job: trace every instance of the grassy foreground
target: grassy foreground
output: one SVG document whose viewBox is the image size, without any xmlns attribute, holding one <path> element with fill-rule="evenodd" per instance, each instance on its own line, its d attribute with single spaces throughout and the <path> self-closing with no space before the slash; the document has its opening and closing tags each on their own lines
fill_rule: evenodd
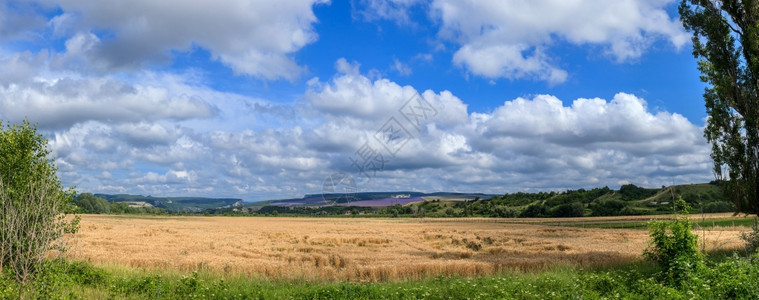
<svg viewBox="0 0 759 300">
<path fill-rule="evenodd" d="M 659 281 L 660 271 L 655 265 L 641 262 L 612 269 L 585 270 L 569 267 L 559 267 L 544 271 L 529 273 L 511 273 L 473 278 L 451 277 L 438 277 L 417 281 L 374 283 L 351 283 L 274 281 L 244 276 L 224 276 L 205 271 L 186 273 L 166 271 L 147 271 L 116 266 L 98 267 L 83 262 L 49 261 L 35 282 L 25 287 L 19 285 L 5 272 L 0 277 L 0 299 L 36 298 L 91 299 L 318 299 L 489 299 L 497 298 L 518 299 L 589 299 L 612 298 L 639 299 L 723 299 L 727 298 L 759 299 L 759 254 L 750 259 L 735 254 L 709 258 L 705 266 L 679 286 L 670 286 Z"/>
</svg>

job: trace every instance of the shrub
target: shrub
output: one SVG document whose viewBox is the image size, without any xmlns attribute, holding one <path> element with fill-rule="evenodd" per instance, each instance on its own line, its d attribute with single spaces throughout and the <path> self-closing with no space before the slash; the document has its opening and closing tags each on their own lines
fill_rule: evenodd
<svg viewBox="0 0 759 300">
<path fill-rule="evenodd" d="M 449 207 L 445 211 L 445 215 L 448 216 L 455 216 L 455 212 L 454 209 Z"/>
<path fill-rule="evenodd" d="M 47 140 L 37 133 L 36 128 L 26 121 L 21 125 L 8 125 L 7 129 L 0 122 L 0 266 L 11 270 L 16 280 L 23 284 L 29 283 L 35 274 L 41 267 L 46 254 L 51 250 L 65 250 L 60 240 L 65 232 L 75 232 L 78 227 L 78 217 L 68 222 L 64 213 L 73 209 L 72 202 L 73 191 L 63 189 L 56 173 L 57 169 L 49 156 L 50 152 L 47 148 Z"/>
<path fill-rule="evenodd" d="M 656 262 L 663 269 L 662 276 L 664 281 L 670 284 L 678 286 L 683 282 L 689 279 L 697 269 L 699 269 L 703 264 L 701 253 L 697 249 L 698 236 L 691 232 L 692 226 L 687 213 L 689 209 L 683 199 L 679 198 L 675 203 L 675 208 L 680 210 L 672 221 L 656 221 L 649 223 L 649 229 L 651 240 L 649 246 L 644 252 L 644 256 Z"/>
<path fill-rule="evenodd" d="M 757 250 L 759 250 L 759 219 L 755 219 L 755 221 L 752 227 L 752 232 L 747 232 L 741 233 L 741 237 L 745 242 L 745 246 L 746 250 L 749 255 L 757 253 Z"/>
<path fill-rule="evenodd" d="M 730 212 L 736 211 L 734 206 L 731 202 L 717 201 L 716 202 L 712 202 L 708 203 L 703 206 L 703 212 L 708 213 Z"/>
<path fill-rule="evenodd" d="M 492 217 L 509 218 L 514 218 L 518 216 L 518 213 L 516 209 L 503 205 L 496 205 L 492 210 L 491 215 Z"/>
</svg>

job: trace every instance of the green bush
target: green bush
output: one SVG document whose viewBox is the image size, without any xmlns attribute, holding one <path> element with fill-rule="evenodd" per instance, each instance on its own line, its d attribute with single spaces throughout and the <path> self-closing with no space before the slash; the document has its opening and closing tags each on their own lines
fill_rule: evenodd
<svg viewBox="0 0 759 300">
<path fill-rule="evenodd" d="M 741 233 L 741 237 L 744 241 L 746 250 L 748 254 L 755 254 L 759 248 L 759 219 L 755 219 L 755 221 L 752 227 L 752 232 L 747 232 Z"/>
<path fill-rule="evenodd" d="M 681 197 L 675 203 L 675 207 L 680 210 L 672 221 L 654 221 L 649 224 L 649 229 L 651 240 L 649 246 L 644 252 L 644 256 L 656 262 L 662 269 L 662 279 L 668 283 L 677 286 L 690 279 L 695 271 L 703 265 L 703 259 L 701 254 L 697 248 L 698 236 L 691 232 L 692 226 L 687 213 L 689 209 Z"/>
<path fill-rule="evenodd" d="M 503 205 L 497 205 L 492 209 L 491 214 L 492 217 L 507 218 L 516 218 L 519 214 L 516 209 Z"/>
<path fill-rule="evenodd" d="M 75 232 L 78 228 L 78 218 L 66 220 L 66 213 L 73 210 L 72 200 L 73 190 L 64 190 L 56 173 L 57 169 L 47 147 L 48 142 L 27 120 L 20 125 L 4 125 L 0 122 L 0 265 L 3 269 L 8 268 L 19 283 L 26 284 L 34 280 L 34 276 L 42 266 L 43 260 L 51 250 L 62 251 L 66 249 L 60 239 L 65 232 Z"/>
<path fill-rule="evenodd" d="M 72 291 L 78 287 L 87 286 L 101 286 L 106 284 L 109 275 L 103 271 L 94 267 L 90 263 L 78 262 L 71 263 L 63 259 L 47 259 L 42 262 L 36 271 L 34 281 L 22 284 L 16 280 L 14 275 L 8 270 L 5 272 L 0 273 L 0 299 L 73 299 L 80 298 L 73 295 Z"/>
<path fill-rule="evenodd" d="M 706 213 L 714 213 L 727 212 L 731 212 L 735 211 L 735 208 L 733 204 L 729 202 L 721 201 L 715 201 L 717 202 L 712 202 L 708 203 L 703 206 L 703 212 Z"/>
<path fill-rule="evenodd" d="M 20 285 L 15 279 L 12 273 L 8 269 L 0 270 L 0 299 L 18 299 L 22 297 L 19 295 L 20 289 Z"/>
<path fill-rule="evenodd" d="M 454 209 L 449 207 L 445 211 L 445 216 L 450 216 L 448 217 L 455 216 L 455 211 Z"/>
</svg>

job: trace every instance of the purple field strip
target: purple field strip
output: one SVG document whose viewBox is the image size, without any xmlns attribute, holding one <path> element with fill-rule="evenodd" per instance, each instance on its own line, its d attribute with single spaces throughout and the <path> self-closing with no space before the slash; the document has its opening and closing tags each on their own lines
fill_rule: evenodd
<svg viewBox="0 0 759 300">
<path fill-rule="evenodd" d="M 426 201 L 421 197 L 413 197 L 411 198 L 386 198 L 369 200 L 357 201 L 346 203 L 337 203 L 336 206 L 353 206 L 376 207 L 382 207 L 394 205 L 405 205 L 409 203 Z M 274 206 L 293 206 L 317 204 L 329 204 L 320 198 L 310 198 L 299 201 L 273 202 L 268 205 Z"/>
<path fill-rule="evenodd" d="M 425 201 L 422 197 L 413 197 L 411 198 L 387 198 L 370 200 L 358 201 L 347 203 L 340 203 L 336 205 L 341 206 L 352 206 L 375 207 L 382 207 L 396 205 L 396 204 L 403 205 L 414 202 L 418 202 Z"/>
<path fill-rule="evenodd" d="M 269 205 L 274 206 L 295 206 L 300 205 L 317 204 L 326 203 L 323 199 L 319 198 L 311 198 L 309 199 L 305 199 L 301 201 L 296 201 L 278 202 L 274 202 L 269 204 Z"/>
</svg>

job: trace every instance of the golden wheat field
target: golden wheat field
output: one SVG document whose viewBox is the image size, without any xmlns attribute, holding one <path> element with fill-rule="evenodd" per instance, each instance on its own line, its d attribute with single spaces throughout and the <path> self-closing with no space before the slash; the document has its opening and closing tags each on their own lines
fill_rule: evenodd
<svg viewBox="0 0 759 300">
<path fill-rule="evenodd" d="M 80 232 L 70 239 L 72 249 L 67 253 L 73 259 L 90 261 L 96 264 L 113 264 L 150 269 L 172 269 L 184 271 L 203 269 L 211 271 L 264 277 L 275 280 L 352 281 L 386 281 L 416 279 L 444 275 L 478 276 L 513 270 L 533 270 L 558 265 L 569 265 L 581 267 L 609 266 L 638 260 L 647 244 L 647 231 L 624 229 L 595 229 L 484 222 L 480 220 L 471 220 L 327 218 L 174 217 L 151 217 L 83 215 Z M 740 246 L 739 232 L 747 228 L 733 227 L 698 232 L 706 237 L 706 248 L 732 248 Z"/>
</svg>

